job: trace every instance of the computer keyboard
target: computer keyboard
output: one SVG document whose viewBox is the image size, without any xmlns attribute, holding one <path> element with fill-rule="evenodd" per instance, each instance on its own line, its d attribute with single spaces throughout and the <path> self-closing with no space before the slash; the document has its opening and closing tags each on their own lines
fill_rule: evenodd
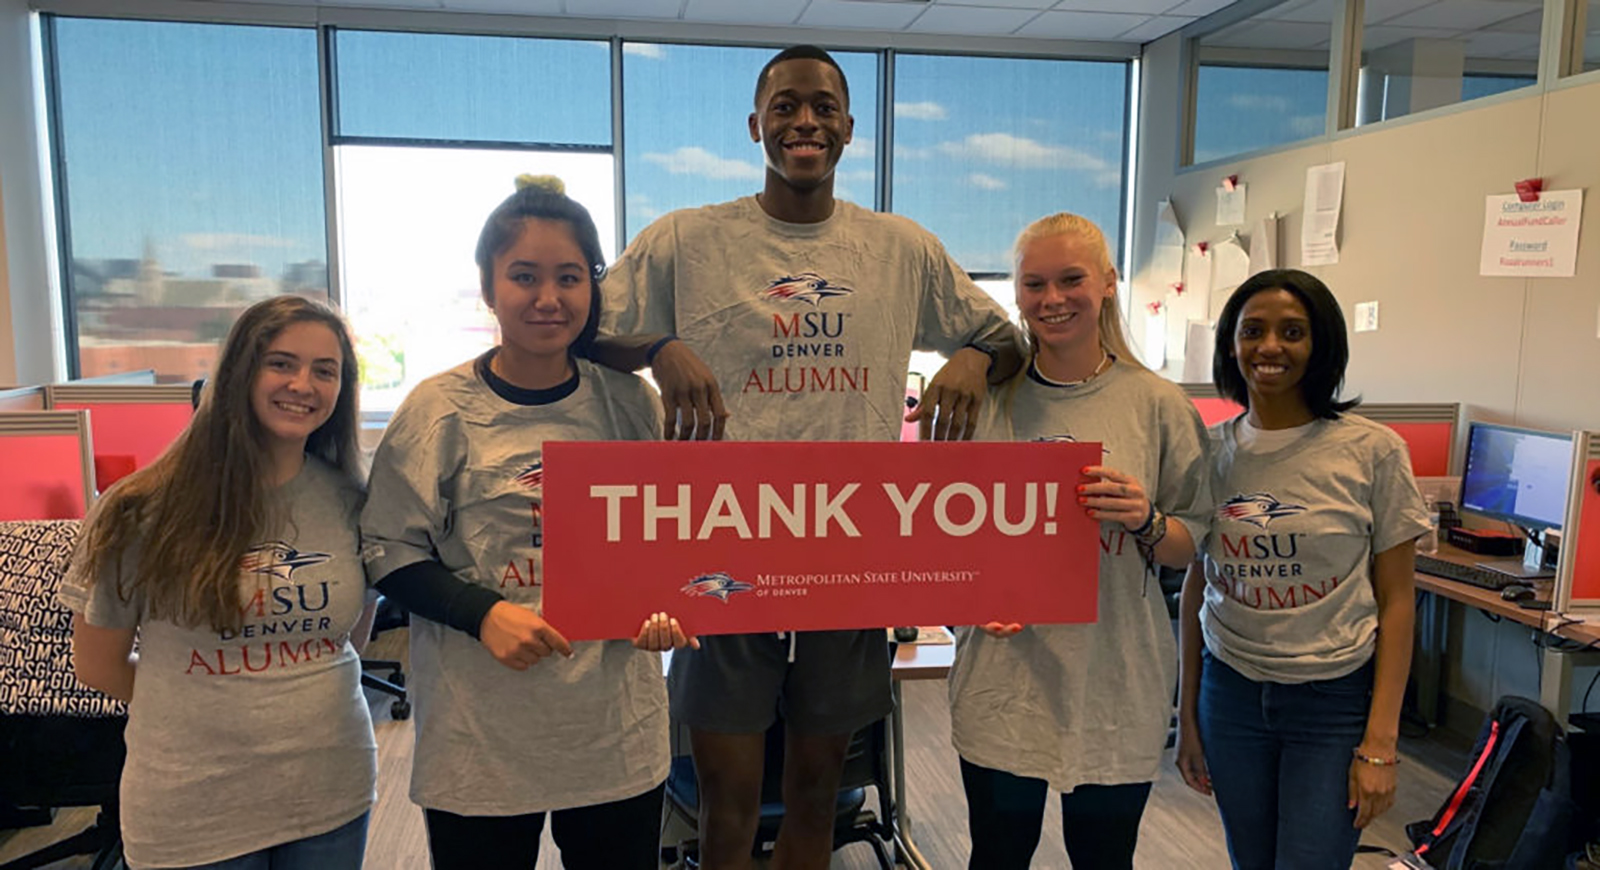
<svg viewBox="0 0 1600 870">
<path fill-rule="evenodd" d="M 1500 590 L 1509 585 L 1528 582 L 1525 578 L 1495 570 L 1464 564 L 1419 553 L 1415 558 L 1415 567 L 1417 571 L 1487 589 Z"/>
</svg>

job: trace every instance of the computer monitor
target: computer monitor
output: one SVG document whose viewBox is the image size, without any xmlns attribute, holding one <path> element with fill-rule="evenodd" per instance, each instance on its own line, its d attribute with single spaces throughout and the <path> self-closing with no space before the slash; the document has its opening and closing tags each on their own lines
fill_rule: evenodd
<svg viewBox="0 0 1600 870">
<path fill-rule="evenodd" d="M 1573 449 L 1571 435 L 1538 430 L 1474 422 L 1470 426 L 1461 486 L 1461 505 L 1463 509 L 1484 516 L 1509 522 L 1530 530 L 1560 528 L 1564 520 Z"/>
</svg>

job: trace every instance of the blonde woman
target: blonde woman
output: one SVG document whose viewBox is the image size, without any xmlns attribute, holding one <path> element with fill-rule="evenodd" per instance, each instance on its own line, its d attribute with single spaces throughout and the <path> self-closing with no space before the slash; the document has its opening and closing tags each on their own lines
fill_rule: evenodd
<svg viewBox="0 0 1600 870">
<path fill-rule="evenodd" d="M 1023 231 L 1015 244 L 1015 297 L 1032 350 L 1031 362 L 1013 382 L 1000 388 L 981 438 L 1095 441 L 1105 445 L 1103 464 L 1084 468 L 1077 501 L 1101 525 L 1097 623 L 1075 625 L 997 623 L 961 630 L 949 684 L 954 744 L 960 756 L 973 846 L 969 867 L 996 870 L 1029 867 L 1040 836 L 1047 788 L 1061 794 L 1066 849 L 1076 870 L 1131 868 L 1140 820 L 1163 749 L 1174 689 L 1176 650 L 1170 623 L 1154 574 L 1156 564 L 1179 567 L 1191 562 L 1211 507 L 1205 471 L 1205 432 L 1199 416 L 1178 388 L 1138 364 L 1124 338 L 1116 294 L 1116 273 L 1101 230 L 1083 217 L 1062 213 L 1039 219 Z M 1064 580 L 1082 569 L 1066 563 L 1059 567 Z"/>
<path fill-rule="evenodd" d="M 365 602 L 365 579 L 358 549 L 357 363 L 346 326 L 328 307 L 299 297 L 282 296 L 252 305 L 233 326 L 213 378 L 190 424 L 170 449 L 149 466 L 119 481 L 95 506 L 61 598 L 74 613 L 73 660 L 81 681 L 129 703 L 126 762 L 121 781 L 121 822 L 127 862 L 133 868 L 348 870 L 361 867 L 375 778 L 375 745 L 351 634 Z"/>
</svg>

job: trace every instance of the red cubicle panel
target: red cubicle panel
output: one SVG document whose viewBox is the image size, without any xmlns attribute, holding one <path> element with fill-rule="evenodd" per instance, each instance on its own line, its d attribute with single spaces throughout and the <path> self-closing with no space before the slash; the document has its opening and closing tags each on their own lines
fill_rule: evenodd
<svg viewBox="0 0 1600 870">
<path fill-rule="evenodd" d="M 1563 533 L 1561 561 L 1556 599 L 1559 609 L 1600 607 L 1600 433 L 1581 431 L 1575 439 L 1576 454 L 1574 465 L 1575 486 L 1571 488 Z"/>
<path fill-rule="evenodd" d="M 1359 405 L 1353 409 L 1354 413 L 1385 424 L 1395 431 L 1405 440 L 1412 462 L 1413 474 L 1418 477 L 1436 477 L 1451 476 L 1457 473 L 1451 460 L 1460 405 L 1452 403 L 1371 403 Z"/>
<path fill-rule="evenodd" d="M 94 482 L 90 461 L 91 437 L 87 411 L 71 412 L 0 412 L 0 520 L 76 519 L 84 516 L 93 498 Z"/>
<path fill-rule="evenodd" d="M 145 467 L 165 450 L 187 426 L 192 416 L 192 387 L 186 385 L 61 384 L 46 387 L 50 409 L 63 410 L 87 409 L 92 411 L 91 420 L 95 456 L 103 461 L 125 462 L 131 456 L 132 469 Z"/>
<path fill-rule="evenodd" d="M 1190 398 L 1200 415 L 1204 424 L 1209 427 L 1237 416 L 1244 408 L 1230 399 L 1222 397 L 1213 385 L 1208 383 L 1183 383 L 1179 385 Z"/>
</svg>

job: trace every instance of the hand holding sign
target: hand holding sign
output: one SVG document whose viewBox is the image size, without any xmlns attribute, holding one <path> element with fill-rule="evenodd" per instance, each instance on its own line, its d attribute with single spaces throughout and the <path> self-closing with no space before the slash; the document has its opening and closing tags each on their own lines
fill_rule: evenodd
<svg viewBox="0 0 1600 870">
<path fill-rule="evenodd" d="M 1136 478 L 1111 468 L 1100 466 L 1089 466 L 1082 470 L 1083 475 L 1100 480 L 1078 485 L 1078 502 L 1086 508 L 1090 517 L 1100 522 L 1119 522 L 1130 531 L 1142 526 L 1150 515 L 1152 504 L 1142 486 Z"/>
</svg>

